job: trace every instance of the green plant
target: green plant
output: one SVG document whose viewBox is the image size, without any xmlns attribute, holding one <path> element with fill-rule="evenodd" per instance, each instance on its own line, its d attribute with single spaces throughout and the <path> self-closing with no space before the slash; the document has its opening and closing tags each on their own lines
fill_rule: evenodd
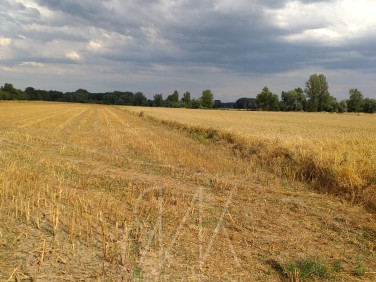
<svg viewBox="0 0 376 282">
<path fill-rule="evenodd" d="M 290 278 L 292 277 L 296 280 L 300 279 L 315 278 L 330 278 L 330 269 L 327 265 L 323 263 L 309 258 L 310 259 L 306 259 L 299 262 L 292 262 L 287 265 L 286 269 L 287 273 Z"/>
<path fill-rule="evenodd" d="M 134 279 L 136 279 L 140 281 L 144 280 L 143 279 L 142 272 L 141 273 L 141 268 L 139 266 L 135 266 L 137 267 L 134 269 L 133 275 Z"/>
<path fill-rule="evenodd" d="M 343 271 L 342 270 L 342 265 L 341 267 L 342 261 L 343 260 L 338 259 L 340 260 L 336 260 L 333 264 L 333 270 L 338 273 L 339 272 Z"/>
<path fill-rule="evenodd" d="M 362 263 L 363 258 L 358 258 L 357 261 L 357 265 L 355 269 L 355 275 L 357 276 L 361 276 L 365 274 L 366 270 Z"/>
</svg>

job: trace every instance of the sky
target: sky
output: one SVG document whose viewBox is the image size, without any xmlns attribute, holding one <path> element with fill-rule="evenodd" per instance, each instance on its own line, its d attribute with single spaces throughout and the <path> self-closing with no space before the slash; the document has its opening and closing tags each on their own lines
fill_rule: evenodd
<svg viewBox="0 0 376 282">
<path fill-rule="evenodd" d="M 157 93 L 162 93 L 165 97 L 177 89 L 181 95 L 188 90 L 193 97 L 199 97 L 204 89 L 211 89 L 215 98 L 224 101 L 234 101 L 241 97 L 255 97 L 266 85 L 275 95 L 299 87 L 303 88 L 310 75 L 323 73 L 327 78 L 330 93 L 339 100 L 347 98 L 350 88 L 358 88 L 365 97 L 376 98 L 376 0 L 370 0 L 302 0 L 296 1 L 278 0 L 52 0 L 0 0 L 0 84 L 11 83 L 17 88 L 24 89 L 29 86 L 46 90 L 74 91 L 81 87 L 91 92 L 122 91 L 141 91 L 150 98 Z"/>
</svg>

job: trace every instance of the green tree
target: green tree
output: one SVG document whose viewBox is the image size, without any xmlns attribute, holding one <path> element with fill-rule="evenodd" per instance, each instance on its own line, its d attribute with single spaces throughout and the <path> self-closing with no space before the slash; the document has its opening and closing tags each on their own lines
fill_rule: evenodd
<svg viewBox="0 0 376 282">
<path fill-rule="evenodd" d="M 304 110 L 305 105 L 306 101 L 306 98 L 302 89 L 300 88 L 296 88 L 295 90 L 291 90 L 286 92 L 282 91 L 281 96 L 282 100 L 280 106 L 281 104 L 281 110 L 286 111 L 300 111 Z"/>
<path fill-rule="evenodd" d="M 239 109 L 256 110 L 257 110 L 258 106 L 257 104 L 257 100 L 254 98 L 246 98 L 242 97 L 244 98 L 239 98 L 235 103 L 235 108 Z"/>
<path fill-rule="evenodd" d="M 321 74 L 317 75 L 318 74 L 314 74 L 310 76 L 309 81 L 306 81 L 305 93 L 306 93 L 308 98 L 307 107 L 307 111 L 323 111 L 327 110 L 330 106 L 330 94 L 328 90 L 329 89 L 327 81 L 325 75 Z"/>
<path fill-rule="evenodd" d="M 345 100 L 341 100 L 339 104 L 339 110 L 337 110 L 341 113 L 344 113 L 348 111 L 347 101 Z"/>
<path fill-rule="evenodd" d="M 257 103 L 260 109 L 266 111 L 278 111 L 279 109 L 279 102 L 278 95 L 274 94 L 273 93 L 269 91 L 268 87 L 265 86 L 262 90 L 263 91 L 256 96 Z"/>
<path fill-rule="evenodd" d="M 189 104 L 191 101 L 191 96 L 190 92 L 185 92 L 183 95 L 182 100 L 181 98 L 181 102 L 183 102 Z"/>
<path fill-rule="evenodd" d="M 350 97 L 348 101 L 348 111 L 351 112 L 358 112 L 362 111 L 363 103 L 363 97 L 362 92 L 355 88 L 354 89 L 350 89 L 349 93 Z"/>
<path fill-rule="evenodd" d="M 24 92 L 28 97 L 29 100 L 38 100 L 38 95 L 36 93 L 35 88 L 31 87 L 27 87 L 24 91 Z"/>
<path fill-rule="evenodd" d="M 75 91 L 75 98 L 74 98 L 76 102 L 83 103 L 87 102 L 88 98 L 90 93 L 87 90 L 83 89 L 80 88 Z"/>
<path fill-rule="evenodd" d="M 27 100 L 28 96 L 24 94 L 24 92 L 18 89 L 14 88 L 14 86 L 13 85 L 9 83 L 5 83 L 4 86 L 0 87 L 0 99 L 5 100 Z"/>
<path fill-rule="evenodd" d="M 163 97 L 163 95 L 161 94 L 156 94 L 153 96 L 154 102 L 153 100 L 153 105 L 157 107 L 162 107 L 164 102 Z"/>
<path fill-rule="evenodd" d="M 325 111 L 332 112 L 339 112 L 339 108 L 340 108 L 339 104 L 336 98 L 331 96 L 330 95 L 329 100 L 327 106 L 325 109 Z"/>
<path fill-rule="evenodd" d="M 212 90 L 204 90 L 202 93 L 201 99 L 201 103 L 202 107 L 207 108 L 212 108 L 214 104 L 213 95 L 211 91 Z"/>
<path fill-rule="evenodd" d="M 146 106 L 147 104 L 147 99 L 142 92 L 138 92 L 134 94 L 134 105 L 137 106 Z"/>
<path fill-rule="evenodd" d="M 200 99 L 192 99 L 190 104 L 191 106 L 191 108 L 196 109 L 201 108 L 202 106 L 202 100 Z"/>
<path fill-rule="evenodd" d="M 170 107 L 179 107 L 179 94 L 177 90 L 175 90 L 173 94 L 167 96 L 167 97 L 165 101 L 165 106 Z"/>
<path fill-rule="evenodd" d="M 173 94 L 169 95 L 168 96 L 166 100 L 167 101 L 174 103 L 178 103 L 179 101 L 179 94 L 177 90 L 175 90 Z"/>
<path fill-rule="evenodd" d="M 365 98 L 363 102 L 363 111 L 367 113 L 375 113 L 376 111 L 376 99 Z"/>
</svg>

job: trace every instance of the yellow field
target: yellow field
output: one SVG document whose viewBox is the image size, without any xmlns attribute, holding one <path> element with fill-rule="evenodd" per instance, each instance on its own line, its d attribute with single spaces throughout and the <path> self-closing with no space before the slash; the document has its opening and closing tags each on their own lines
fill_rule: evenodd
<svg viewBox="0 0 376 282">
<path fill-rule="evenodd" d="M 297 113 L 279 113 L 236 111 L 210 111 L 178 109 L 125 107 L 128 111 L 139 112 L 143 111 L 145 115 L 161 120 L 180 124 L 192 129 L 204 130 L 215 130 L 219 138 L 232 138 L 236 144 L 243 144 L 248 150 L 248 155 L 254 155 L 268 163 L 269 168 L 281 175 L 291 176 L 295 179 L 317 182 L 317 187 L 333 193 L 338 194 L 356 202 L 362 202 L 374 208 L 376 207 L 376 115 L 362 114 Z"/>
<path fill-rule="evenodd" d="M 204 280 L 270 281 L 335 278 L 340 280 L 375 279 L 376 263 L 376 228 L 373 214 L 336 196 L 316 193 L 312 187 L 289 177 L 288 169 L 297 174 L 307 172 L 294 170 L 289 160 L 310 157 L 317 163 L 317 169 L 330 165 L 335 175 L 347 169 L 352 182 L 357 174 L 360 179 L 349 186 L 347 180 L 332 182 L 352 191 L 357 187 L 364 189 L 375 163 L 374 139 L 375 131 L 374 116 L 362 115 L 282 114 L 171 109 L 158 109 L 38 102 L 7 102 L 0 105 L 0 280 L 68 281 L 87 280 L 146 280 Z M 302 264 L 309 262 L 312 272 L 304 273 Z M 318 176 L 313 175 L 312 179 L 319 185 Z M 165 119 L 168 124 L 157 120 Z M 297 175 L 296 180 L 304 178 Z"/>
</svg>

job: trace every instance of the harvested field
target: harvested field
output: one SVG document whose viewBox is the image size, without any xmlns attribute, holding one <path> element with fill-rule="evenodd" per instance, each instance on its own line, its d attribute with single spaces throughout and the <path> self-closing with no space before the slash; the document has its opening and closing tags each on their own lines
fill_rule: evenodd
<svg viewBox="0 0 376 282">
<path fill-rule="evenodd" d="M 335 177 L 336 190 L 364 191 L 375 163 L 374 116 L 303 114 L 299 120 L 289 113 L 277 118 L 266 113 L 156 109 L 40 102 L 8 102 L 0 104 L 0 280 L 68 281 L 87 280 L 146 280 L 181 280 L 296 281 L 308 279 L 325 280 L 376 280 L 376 234 L 375 215 L 357 203 L 365 203 L 356 191 L 353 203 L 346 200 L 347 192 L 329 195 L 317 192 L 307 181 L 308 177 L 300 177 L 298 167 L 293 178 L 286 170 L 288 153 L 300 165 L 297 158 L 311 156 L 318 169 L 336 164 L 333 168 L 334 174 L 348 172 L 348 176 L 342 175 L 343 183 Z M 317 175 L 310 177 L 317 187 L 328 188 Z M 355 145 L 363 146 L 365 155 L 359 155 Z M 276 156 L 271 159 L 272 145 L 278 146 Z M 284 117 L 288 126 L 275 125 Z M 367 193 L 374 196 L 372 183 Z M 252 155 L 251 148 L 260 150 Z M 327 141 L 338 135 L 338 140 Z M 234 131 L 235 124 L 241 125 Z"/>
</svg>

